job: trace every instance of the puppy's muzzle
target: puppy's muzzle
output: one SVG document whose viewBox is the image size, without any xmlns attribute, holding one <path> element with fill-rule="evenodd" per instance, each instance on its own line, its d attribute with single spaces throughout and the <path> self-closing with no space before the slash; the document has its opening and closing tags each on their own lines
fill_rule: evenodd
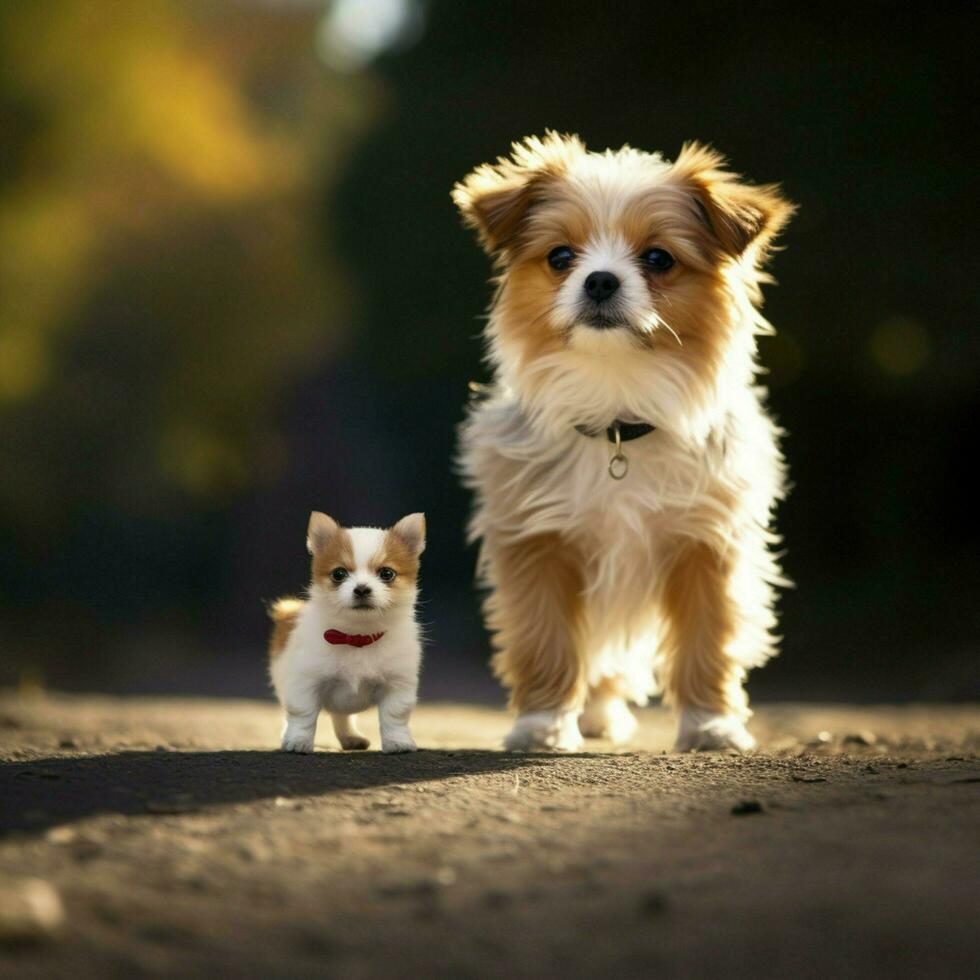
<svg viewBox="0 0 980 980">
<path fill-rule="evenodd" d="M 372 590 L 370 585 L 360 583 L 353 588 L 353 598 L 352 607 L 356 609 L 368 609 L 373 608 L 372 595 Z"/>
</svg>

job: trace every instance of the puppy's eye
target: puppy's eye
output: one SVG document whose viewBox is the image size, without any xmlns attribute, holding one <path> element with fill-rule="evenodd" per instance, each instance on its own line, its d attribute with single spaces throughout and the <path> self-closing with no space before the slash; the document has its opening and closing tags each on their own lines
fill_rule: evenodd
<svg viewBox="0 0 980 980">
<path fill-rule="evenodd" d="M 575 256 L 574 250 L 567 246 L 559 246 L 551 250 L 548 256 L 548 262 L 551 267 L 557 270 L 567 270 L 570 266 Z"/>
<path fill-rule="evenodd" d="M 659 248 L 652 248 L 641 255 L 641 259 L 647 267 L 655 271 L 665 271 L 671 268 L 675 263 L 675 259 L 670 253 L 663 249 Z"/>
<path fill-rule="evenodd" d="M 344 567 L 337 567 L 331 571 L 330 576 L 332 581 L 339 584 L 348 578 L 349 573 Z"/>
<path fill-rule="evenodd" d="M 377 571 L 378 576 L 382 581 L 387 583 L 393 581 L 396 576 L 395 570 L 389 567 L 382 567 Z"/>
</svg>

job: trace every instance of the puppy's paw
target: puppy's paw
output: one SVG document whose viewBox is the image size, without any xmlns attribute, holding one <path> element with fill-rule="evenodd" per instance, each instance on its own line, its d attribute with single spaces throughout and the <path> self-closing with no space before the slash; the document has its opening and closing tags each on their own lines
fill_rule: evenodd
<svg viewBox="0 0 980 980">
<path fill-rule="evenodd" d="M 617 744 L 628 742 L 635 733 L 638 723 L 623 698 L 613 697 L 590 699 L 578 721 L 579 729 L 583 736 L 595 738 L 605 738 Z"/>
<path fill-rule="evenodd" d="M 402 735 L 382 737 L 382 752 L 387 754 L 404 753 L 417 751 L 417 747 L 411 736 L 407 734 Z"/>
<path fill-rule="evenodd" d="M 366 750 L 370 745 L 370 741 L 367 737 L 360 735 L 346 735 L 338 737 L 343 750 L 347 751 Z"/>
<path fill-rule="evenodd" d="M 686 707 L 681 710 L 679 728 L 674 748 L 679 752 L 695 750 L 706 751 L 734 749 L 743 753 L 749 753 L 756 748 L 755 739 L 750 735 L 742 721 L 733 716 L 721 715 L 702 708 L 694 707 Z"/>
<path fill-rule="evenodd" d="M 505 740 L 505 749 L 512 751 L 549 750 L 563 752 L 573 752 L 581 749 L 583 742 L 578 726 L 578 711 L 550 710 L 527 712 L 519 716 L 514 726 Z"/>
<path fill-rule="evenodd" d="M 310 754 L 314 752 L 314 738 L 308 735 L 292 733 L 287 733 L 283 735 L 281 746 L 281 750 L 285 752 L 289 752 L 305 754 Z"/>
</svg>

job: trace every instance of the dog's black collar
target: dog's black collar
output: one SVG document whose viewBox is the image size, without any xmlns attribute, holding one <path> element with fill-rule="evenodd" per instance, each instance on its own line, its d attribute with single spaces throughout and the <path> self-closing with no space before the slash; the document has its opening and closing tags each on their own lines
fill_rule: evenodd
<svg viewBox="0 0 980 980">
<path fill-rule="evenodd" d="M 629 442 L 655 431 L 656 426 L 648 423 L 623 421 L 618 419 L 605 430 L 607 440 L 611 443 L 616 443 L 616 428 L 619 428 L 619 438 L 621 442 Z M 600 431 L 591 430 L 583 425 L 576 425 L 575 429 L 581 434 L 591 437 L 599 436 Z"/>
</svg>

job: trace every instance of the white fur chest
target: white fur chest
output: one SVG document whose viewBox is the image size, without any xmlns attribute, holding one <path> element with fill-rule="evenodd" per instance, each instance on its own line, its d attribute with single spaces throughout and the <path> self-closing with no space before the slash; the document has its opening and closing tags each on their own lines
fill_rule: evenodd
<svg viewBox="0 0 980 980">
<path fill-rule="evenodd" d="M 318 690 L 323 707 L 329 711 L 352 714 L 360 712 L 378 703 L 388 684 L 417 679 L 420 663 L 420 644 L 416 627 L 413 620 L 391 624 L 380 639 L 362 648 L 328 643 L 322 634 L 335 625 L 325 619 L 323 611 L 311 603 L 303 611 L 282 653 L 271 664 L 270 673 L 274 688 L 281 699 L 288 701 L 289 688 L 294 684 Z"/>
<path fill-rule="evenodd" d="M 718 477 L 717 467 L 708 450 L 695 451 L 681 446 L 666 432 L 656 431 L 622 444 L 620 450 L 625 459 L 626 472 L 622 479 L 615 479 L 610 472 L 610 464 L 616 448 L 604 436 L 589 438 L 587 447 L 577 455 L 575 467 L 582 472 L 568 484 L 575 492 L 570 501 L 570 515 L 575 522 L 584 521 L 598 529 L 622 526 L 635 530 L 653 528 L 676 520 L 677 513 L 697 505 Z"/>
<path fill-rule="evenodd" d="M 682 444 L 669 433 L 660 429 L 621 445 L 629 467 L 624 479 L 615 480 L 608 471 L 614 448 L 604 435 L 589 437 L 571 429 L 557 437 L 530 427 L 515 404 L 495 406 L 476 413 L 467 432 L 464 461 L 471 484 L 483 496 L 472 526 L 472 537 L 480 536 L 492 527 L 518 537 L 553 532 L 597 542 L 602 549 L 630 550 L 629 543 L 647 549 L 661 528 L 676 529 L 686 513 L 713 501 L 719 482 L 728 479 L 722 451 L 710 443 L 696 450 Z"/>
</svg>

